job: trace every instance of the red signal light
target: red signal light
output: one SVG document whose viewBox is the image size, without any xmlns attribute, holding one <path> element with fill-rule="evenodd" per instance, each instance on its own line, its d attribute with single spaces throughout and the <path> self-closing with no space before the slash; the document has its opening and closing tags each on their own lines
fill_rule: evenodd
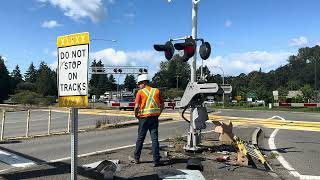
<svg viewBox="0 0 320 180">
<path fill-rule="evenodd" d="M 196 45 L 195 40 L 194 40 L 191 38 L 187 38 L 184 43 L 177 43 L 174 45 L 175 49 L 179 50 L 183 50 L 184 51 L 184 55 L 181 57 L 180 57 L 182 61 L 186 62 L 187 61 L 195 54 L 196 49 Z"/>
<path fill-rule="evenodd" d="M 174 52 L 174 48 L 172 43 L 170 42 L 172 41 L 168 41 L 163 45 L 159 44 L 155 44 L 154 47 L 155 50 L 158 51 L 164 51 L 165 57 L 168 61 L 169 60 L 173 57 Z"/>
</svg>

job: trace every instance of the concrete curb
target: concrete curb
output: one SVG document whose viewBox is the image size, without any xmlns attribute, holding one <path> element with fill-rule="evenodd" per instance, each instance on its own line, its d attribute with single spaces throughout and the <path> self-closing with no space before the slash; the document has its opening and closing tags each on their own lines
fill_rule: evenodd
<svg viewBox="0 0 320 180">
<path fill-rule="evenodd" d="M 257 127 L 252 134 L 252 144 L 258 146 L 258 138 L 260 134 L 262 131 L 260 127 Z"/>
<path fill-rule="evenodd" d="M 114 127 L 125 126 L 129 126 L 138 125 L 139 123 L 139 121 L 137 120 L 133 120 L 124 122 L 120 123 L 114 124 L 109 124 L 104 127 L 110 128 L 108 127 Z M 169 121 L 174 119 L 172 118 L 161 118 L 160 117 L 159 122 L 164 122 Z"/>
</svg>

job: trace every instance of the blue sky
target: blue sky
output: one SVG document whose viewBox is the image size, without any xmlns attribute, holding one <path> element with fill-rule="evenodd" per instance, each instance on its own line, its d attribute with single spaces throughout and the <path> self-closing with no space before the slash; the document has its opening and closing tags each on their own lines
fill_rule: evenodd
<svg viewBox="0 0 320 180">
<path fill-rule="evenodd" d="M 6 58 L 6 65 L 10 72 L 18 63 L 23 74 L 32 61 L 37 67 L 42 59 L 53 68 L 56 63 L 56 38 L 61 35 L 89 31 L 91 39 L 116 39 L 116 43 L 101 41 L 92 41 L 90 45 L 91 58 L 102 59 L 105 65 L 147 65 L 152 75 L 158 70 L 160 61 L 164 60 L 163 54 L 153 51 L 153 43 L 163 43 L 170 38 L 191 35 L 191 0 L 171 0 L 170 4 L 167 0 L 23 0 L 12 0 L 8 1 L 1 1 L 0 21 L 2 25 L 0 29 L 0 54 Z M 296 54 L 298 49 L 305 46 L 313 46 L 320 43 L 319 31 L 320 27 L 319 13 L 320 0 L 270 0 L 266 1 L 248 0 L 200 0 L 198 18 L 198 37 L 204 38 L 212 44 L 213 50 L 210 59 L 205 62 L 213 73 L 220 73 L 216 66 L 222 67 L 227 75 L 237 75 L 242 72 L 247 73 L 253 70 L 257 70 L 261 67 L 265 73 L 286 63 L 289 55 Z"/>
</svg>

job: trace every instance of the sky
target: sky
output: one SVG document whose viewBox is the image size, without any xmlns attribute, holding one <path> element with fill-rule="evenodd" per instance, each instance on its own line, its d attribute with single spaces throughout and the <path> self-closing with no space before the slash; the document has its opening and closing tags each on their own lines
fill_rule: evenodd
<svg viewBox="0 0 320 180">
<path fill-rule="evenodd" d="M 106 66 L 125 65 L 132 65 L 147 66 L 151 76 L 158 71 L 160 62 L 165 60 L 163 53 L 157 52 L 153 49 L 153 44 L 165 43 L 168 39 L 187 36 L 191 35 L 192 24 L 191 19 L 191 0 L 133 0 L 11 0 L 1 1 L 0 20 L 1 24 L 0 33 L 0 55 L 4 57 L 7 68 L 10 72 L 18 63 L 23 74 L 32 61 L 38 68 L 40 61 L 45 61 L 50 67 L 55 68 L 57 61 L 57 53 L 56 40 L 58 36 L 82 32 L 89 32 L 91 39 L 117 40 L 115 42 L 94 40 L 90 41 L 90 59 L 101 59 Z M 198 4 L 198 38 L 203 38 L 211 44 L 212 50 L 210 58 L 204 62 L 213 74 L 221 74 L 221 67 L 226 75 L 231 75 L 235 76 L 241 73 L 247 73 L 261 68 L 264 73 L 287 63 L 289 55 L 296 55 L 299 48 L 307 46 L 311 47 L 320 43 L 320 12 L 318 8 L 320 4 L 320 0 L 269 0 L 265 1 L 249 0 L 201 0 Z M 197 67 L 202 64 L 200 58 L 198 58 Z"/>
</svg>

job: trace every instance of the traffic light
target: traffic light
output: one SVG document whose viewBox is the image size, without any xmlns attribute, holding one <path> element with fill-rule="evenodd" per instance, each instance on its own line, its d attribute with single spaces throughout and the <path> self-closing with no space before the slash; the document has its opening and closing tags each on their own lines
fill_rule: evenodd
<svg viewBox="0 0 320 180">
<path fill-rule="evenodd" d="M 200 57 L 204 60 L 208 59 L 211 53 L 211 47 L 209 43 L 207 42 L 202 42 L 202 43 L 199 50 Z"/>
<path fill-rule="evenodd" d="M 195 40 L 191 38 L 188 38 L 184 40 L 186 41 L 182 43 L 178 43 L 174 44 L 175 49 L 179 50 L 183 50 L 184 51 L 184 55 L 181 57 L 180 57 L 182 61 L 187 62 L 189 59 L 190 58 L 195 54 L 196 49 L 196 45 Z"/>
<path fill-rule="evenodd" d="M 166 59 L 169 60 L 173 57 L 174 52 L 174 48 L 172 43 L 171 41 L 167 41 L 164 45 L 159 44 L 155 44 L 154 47 L 155 50 L 158 51 L 164 51 Z"/>
<path fill-rule="evenodd" d="M 142 75 L 142 73 L 147 73 L 148 71 L 149 70 L 140 68 L 139 71 Z"/>
<path fill-rule="evenodd" d="M 116 73 L 122 73 L 122 69 L 118 68 L 120 69 L 115 68 L 114 70 L 113 68 L 113 72 Z"/>
<path fill-rule="evenodd" d="M 171 60 L 174 54 L 175 49 L 176 50 L 185 52 L 182 54 L 184 55 L 179 55 L 179 60 L 186 62 L 192 57 L 195 55 L 196 51 L 196 41 L 202 41 L 202 43 L 199 50 L 200 57 L 204 60 L 208 59 L 211 53 L 211 47 L 209 43 L 204 41 L 203 39 L 193 39 L 191 35 L 189 37 L 182 39 L 181 38 L 177 39 L 171 39 L 164 44 L 155 44 L 153 48 L 157 51 L 163 51 L 165 52 L 165 56 L 167 60 Z M 179 40 L 184 40 L 184 42 L 176 43 L 173 46 L 172 41 L 181 41 Z"/>
</svg>

